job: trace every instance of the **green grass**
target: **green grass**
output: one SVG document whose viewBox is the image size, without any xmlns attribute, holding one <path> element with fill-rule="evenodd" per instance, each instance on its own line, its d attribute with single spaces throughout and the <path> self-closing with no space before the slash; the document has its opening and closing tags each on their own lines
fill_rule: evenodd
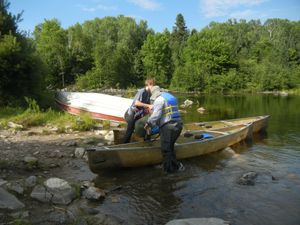
<svg viewBox="0 0 300 225">
<path fill-rule="evenodd" d="M 59 132 L 64 132 L 68 129 L 83 131 L 91 130 L 96 125 L 103 122 L 94 120 L 87 114 L 82 114 L 79 116 L 74 116 L 64 112 L 51 109 L 52 108 L 42 111 L 34 100 L 27 99 L 28 105 L 29 105 L 27 109 L 18 108 L 6 107 L 0 109 L 0 128 L 4 129 L 8 127 L 8 122 L 13 122 L 22 125 L 25 129 L 36 126 L 42 126 L 49 125 L 55 127 L 57 127 Z M 45 129 L 45 135 L 47 132 Z"/>
</svg>

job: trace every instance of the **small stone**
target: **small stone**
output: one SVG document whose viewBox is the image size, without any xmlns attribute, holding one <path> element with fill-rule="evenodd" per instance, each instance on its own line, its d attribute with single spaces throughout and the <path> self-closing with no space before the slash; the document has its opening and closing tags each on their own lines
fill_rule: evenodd
<svg viewBox="0 0 300 225">
<path fill-rule="evenodd" d="M 8 124 L 7 124 L 9 128 L 18 129 L 23 129 L 23 126 L 15 123 L 13 122 L 8 122 Z"/>
<path fill-rule="evenodd" d="M 79 147 L 75 149 L 74 154 L 76 158 L 82 158 L 83 157 L 85 153 L 85 149 L 80 147 Z"/>
<path fill-rule="evenodd" d="M 91 200 L 99 200 L 105 196 L 105 192 L 102 190 L 96 187 L 88 187 L 87 189 L 83 191 L 83 195 L 86 199 Z"/>
<path fill-rule="evenodd" d="M 37 155 L 41 152 L 37 151 L 33 153 L 33 155 Z"/>
<path fill-rule="evenodd" d="M 120 123 L 112 121 L 110 123 L 110 127 L 116 127 L 114 128 L 119 127 L 120 127 Z"/>
<path fill-rule="evenodd" d="M 75 146 L 77 146 L 77 142 L 74 140 L 70 140 L 68 141 L 62 142 L 61 145 L 64 146 L 70 147 Z"/>
<path fill-rule="evenodd" d="M 35 186 L 37 181 L 37 177 L 35 176 L 28 176 L 30 177 L 26 178 L 25 182 L 25 186 L 28 187 L 34 187 Z"/>
<path fill-rule="evenodd" d="M 24 162 L 30 164 L 37 164 L 38 160 L 38 159 L 32 156 L 28 156 L 24 157 Z"/>
<path fill-rule="evenodd" d="M 99 147 L 103 147 L 104 145 L 105 144 L 101 142 L 96 145 Z"/>
<path fill-rule="evenodd" d="M 205 110 L 207 110 L 203 107 L 201 107 L 196 110 L 200 113 L 204 113 Z"/>
<path fill-rule="evenodd" d="M 241 178 L 239 178 L 238 183 L 238 184 L 243 185 L 253 185 L 256 183 L 254 182 L 256 177 L 257 177 L 257 173 L 255 172 L 249 172 L 244 174 L 243 174 Z"/>
<path fill-rule="evenodd" d="M 104 137 L 104 138 L 106 141 L 110 141 L 113 142 L 114 140 L 114 132 L 113 131 L 109 131 Z"/>
</svg>

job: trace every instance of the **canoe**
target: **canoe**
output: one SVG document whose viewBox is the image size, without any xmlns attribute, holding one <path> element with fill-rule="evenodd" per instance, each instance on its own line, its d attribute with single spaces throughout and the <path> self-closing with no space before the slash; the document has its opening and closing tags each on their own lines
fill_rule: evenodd
<svg viewBox="0 0 300 225">
<path fill-rule="evenodd" d="M 87 149 L 88 160 L 90 169 L 92 172 L 96 173 L 102 170 L 109 169 L 136 167 L 158 164 L 162 162 L 162 157 L 160 147 L 160 143 L 159 139 L 154 141 L 142 142 L 136 142 L 124 144 L 100 147 L 92 147 Z M 245 139 L 252 131 L 253 123 L 248 123 L 250 124 L 239 125 L 221 128 L 217 130 L 211 130 L 191 131 L 192 135 L 186 138 L 182 133 L 175 144 L 175 148 L 177 159 L 184 159 L 198 156 L 214 152 L 235 144 Z M 205 139 L 196 139 L 194 138 L 202 134 L 211 135 L 213 138 Z"/>
<path fill-rule="evenodd" d="M 197 122 L 184 124 L 184 131 L 203 130 L 214 130 L 233 126 L 245 124 L 249 123 L 253 123 L 253 133 L 257 133 L 266 129 L 268 125 L 269 115 L 265 115 L 261 116 L 258 116 L 243 118 L 224 120 L 217 121 L 201 122 Z M 125 129 L 115 129 L 113 130 L 114 134 L 114 140 L 116 144 L 121 143 L 125 134 Z M 133 134 L 132 139 L 132 141 L 141 141 L 142 139 L 136 135 Z"/>
<path fill-rule="evenodd" d="M 126 111 L 132 103 L 132 99 L 115 96 L 105 94 L 95 93 L 71 92 L 67 92 L 61 91 L 56 94 L 55 100 L 58 106 L 63 110 L 69 113 L 76 115 L 83 113 L 88 113 L 91 117 L 95 119 L 115 121 L 120 122 L 124 121 L 124 115 Z"/>
<path fill-rule="evenodd" d="M 257 133 L 258 132 L 266 129 L 268 125 L 269 115 L 264 115 L 262 116 L 258 116 L 242 118 L 215 121 L 190 123 L 185 124 L 184 127 L 187 130 L 193 130 L 210 129 L 210 130 L 228 127 L 236 125 L 251 123 L 253 123 L 253 133 Z"/>
</svg>

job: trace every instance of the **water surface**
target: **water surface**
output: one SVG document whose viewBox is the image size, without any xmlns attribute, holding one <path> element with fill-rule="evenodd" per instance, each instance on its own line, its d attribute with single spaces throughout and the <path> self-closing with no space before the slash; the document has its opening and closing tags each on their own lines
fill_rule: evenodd
<svg viewBox="0 0 300 225">
<path fill-rule="evenodd" d="M 113 192 L 101 203 L 96 206 L 103 212 L 114 215 L 132 225 L 137 224 L 164 224 L 170 220 L 178 218 L 205 217 L 218 217 L 231 222 L 231 224 L 256 225 L 270 224 L 275 225 L 293 225 L 300 224 L 300 96 L 248 95 L 250 96 L 179 96 L 180 104 L 187 98 L 195 102 L 191 108 L 186 109 L 187 112 L 182 114 L 184 122 L 205 121 L 227 119 L 267 114 L 271 116 L 267 133 L 256 135 L 252 144 L 241 143 L 233 148 L 237 154 L 235 157 L 227 157 L 220 153 L 216 153 L 182 161 L 187 169 L 183 172 L 170 175 L 163 174 L 161 169 L 156 167 L 148 167 L 118 171 L 100 174 L 95 181 L 97 186 L 108 189 L 121 185 L 121 189 Z M 256 171 L 258 175 L 254 186 L 245 186 L 237 184 L 237 179 L 243 174 L 250 171 Z M 201 106 L 206 109 L 205 114 L 199 114 L 196 109 Z"/>
</svg>

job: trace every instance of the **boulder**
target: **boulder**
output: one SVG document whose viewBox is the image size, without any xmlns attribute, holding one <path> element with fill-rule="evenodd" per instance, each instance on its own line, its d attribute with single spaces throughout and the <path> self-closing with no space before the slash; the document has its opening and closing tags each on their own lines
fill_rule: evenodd
<svg viewBox="0 0 300 225">
<path fill-rule="evenodd" d="M 76 196 L 76 194 L 72 187 L 70 186 L 68 182 L 62 179 L 58 178 L 50 178 L 44 182 L 45 187 L 48 192 L 52 194 L 52 198 L 51 201 L 52 203 L 66 205 L 70 203 Z"/>
<path fill-rule="evenodd" d="M 70 186 L 68 182 L 59 178 L 50 178 L 44 182 L 44 186 L 41 185 L 37 185 L 34 189 L 31 194 L 31 197 L 38 200 L 38 201 L 45 202 L 50 202 L 56 204 L 64 205 L 68 205 L 76 196 L 76 194 L 72 187 Z"/>
<path fill-rule="evenodd" d="M 90 200 L 99 200 L 105 196 L 105 192 L 102 190 L 96 187 L 93 187 L 91 186 L 89 187 L 83 191 L 82 195 L 87 199 Z"/>
<path fill-rule="evenodd" d="M 241 185 L 254 185 L 255 183 L 255 178 L 257 177 L 257 173 L 255 172 L 248 172 L 244 174 L 239 178 L 239 179 L 237 183 Z"/>
<path fill-rule="evenodd" d="M 166 225 L 229 225 L 229 222 L 223 220 L 218 218 L 190 218 L 186 219 L 181 219 L 169 221 Z"/>
<path fill-rule="evenodd" d="M 38 201 L 46 203 L 47 202 L 51 202 L 52 196 L 53 195 L 49 193 L 44 186 L 40 185 L 37 185 L 33 190 L 30 196 L 34 199 L 38 200 Z"/>
<path fill-rule="evenodd" d="M 24 204 L 18 200 L 15 196 L 11 194 L 2 188 L 0 186 L 0 209 L 5 209 L 14 210 L 24 208 Z"/>
</svg>

